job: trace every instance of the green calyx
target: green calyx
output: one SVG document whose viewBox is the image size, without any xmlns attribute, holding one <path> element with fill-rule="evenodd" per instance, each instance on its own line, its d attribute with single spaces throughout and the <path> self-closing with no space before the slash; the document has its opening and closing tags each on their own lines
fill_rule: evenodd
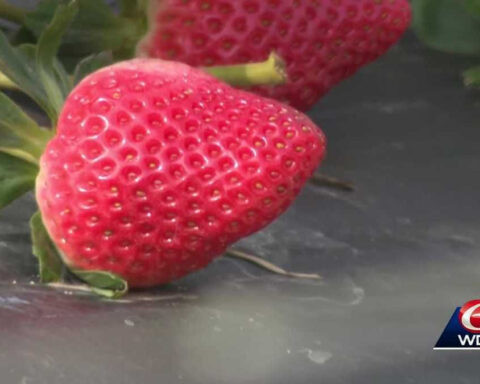
<svg viewBox="0 0 480 384">
<path fill-rule="evenodd" d="M 32 217 L 30 223 L 32 238 L 33 254 L 38 258 L 40 282 L 54 286 L 61 283 L 72 275 L 86 283 L 87 285 L 83 287 L 82 291 L 91 292 L 97 295 L 110 299 L 116 299 L 121 297 L 128 292 L 128 283 L 119 276 L 110 272 L 102 271 L 87 271 L 76 269 L 70 269 L 64 264 L 62 256 L 60 252 L 53 243 L 43 223 L 40 212 L 36 212 Z M 69 289 L 69 285 L 62 284 L 65 289 Z M 70 287 L 77 287 L 73 285 Z"/>
<path fill-rule="evenodd" d="M 41 283 L 51 283 L 60 281 L 65 272 L 65 267 L 59 254 L 44 226 L 40 212 L 36 212 L 31 218 L 30 223 L 32 242 L 32 253 L 38 258 L 39 266 L 39 275 Z"/>
<path fill-rule="evenodd" d="M 88 285 L 92 292 L 100 296 L 110 299 L 118 299 L 125 295 L 128 291 L 128 283 L 119 276 L 113 273 L 104 271 L 84 271 L 79 269 L 70 271 L 78 278 L 88 284 Z"/>
</svg>

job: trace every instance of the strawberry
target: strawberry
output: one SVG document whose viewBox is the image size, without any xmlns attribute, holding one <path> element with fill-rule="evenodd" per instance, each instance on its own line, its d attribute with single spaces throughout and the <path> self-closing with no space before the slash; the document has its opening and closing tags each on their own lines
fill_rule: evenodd
<svg viewBox="0 0 480 384">
<path fill-rule="evenodd" d="M 142 287 L 165 283 L 205 266 L 234 242 L 261 229 L 285 211 L 323 158 L 325 149 L 325 136 L 306 116 L 278 102 L 232 88 L 200 70 L 180 63 L 151 59 L 135 59 L 101 69 L 83 79 L 68 96 L 58 119 L 56 135 L 49 143 L 41 159 L 36 186 L 36 196 L 45 226 L 67 265 L 75 270 L 108 271 L 120 276 L 132 287 Z"/>
<path fill-rule="evenodd" d="M 260 87 L 253 89 L 260 94 L 280 100 L 302 110 L 308 109 L 335 84 L 351 75 L 362 66 L 382 55 L 390 46 L 396 42 L 409 25 L 411 15 L 409 2 L 405 0 L 150 0 L 150 31 L 140 43 L 137 50 L 139 55 L 180 61 L 195 66 L 207 66 L 260 61 L 266 58 L 271 51 L 275 51 L 287 61 L 289 81 L 286 85 L 274 87 Z"/>
</svg>

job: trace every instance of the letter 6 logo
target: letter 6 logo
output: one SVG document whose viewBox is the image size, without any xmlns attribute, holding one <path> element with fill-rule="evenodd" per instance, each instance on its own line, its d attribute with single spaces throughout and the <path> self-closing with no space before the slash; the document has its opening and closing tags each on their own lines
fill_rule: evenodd
<svg viewBox="0 0 480 384">
<path fill-rule="evenodd" d="M 459 314 L 459 321 L 463 328 L 472 333 L 480 333 L 480 300 L 473 300 L 464 304 L 461 308 Z"/>
</svg>

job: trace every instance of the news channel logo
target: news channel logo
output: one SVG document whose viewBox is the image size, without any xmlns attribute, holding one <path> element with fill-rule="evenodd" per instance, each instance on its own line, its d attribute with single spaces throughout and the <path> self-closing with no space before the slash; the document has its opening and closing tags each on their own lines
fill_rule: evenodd
<svg viewBox="0 0 480 384">
<path fill-rule="evenodd" d="M 457 307 L 436 344 L 433 350 L 480 350 L 480 299 L 468 301 L 461 307 Z"/>
</svg>

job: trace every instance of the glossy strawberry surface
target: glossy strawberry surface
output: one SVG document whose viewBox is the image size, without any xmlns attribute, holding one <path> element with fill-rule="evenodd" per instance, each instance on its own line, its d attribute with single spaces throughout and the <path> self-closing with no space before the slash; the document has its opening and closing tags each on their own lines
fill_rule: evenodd
<svg viewBox="0 0 480 384">
<path fill-rule="evenodd" d="M 261 87 L 254 90 L 260 94 L 286 102 L 301 110 L 308 109 L 335 84 L 353 74 L 356 70 L 380 56 L 397 41 L 409 25 L 411 14 L 409 2 L 405 0 L 150 0 L 150 31 L 139 44 L 138 55 L 176 60 L 195 66 L 207 66 L 262 61 L 266 59 L 271 51 L 275 51 L 286 60 L 289 79 L 287 84 L 274 87 Z"/>
<path fill-rule="evenodd" d="M 168 282 L 206 265 L 215 257 L 221 255 L 230 244 L 262 228 L 286 210 L 324 156 L 325 139 L 321 131 L 304 115 L 275 101 L 229 87 L 201 71 L 179 63 L 150 59 L 137 59 L 105 68 L 85 78 L 68 97 L 60 117 L 56 136 L 48 145 L 41 161 L 41 171 L 37 180 L 37 199 L 46 228 L 69 266 L 74 268 L 111 271 L 120 275 L 132 286 L 149 286 Z"/>
</svg>

